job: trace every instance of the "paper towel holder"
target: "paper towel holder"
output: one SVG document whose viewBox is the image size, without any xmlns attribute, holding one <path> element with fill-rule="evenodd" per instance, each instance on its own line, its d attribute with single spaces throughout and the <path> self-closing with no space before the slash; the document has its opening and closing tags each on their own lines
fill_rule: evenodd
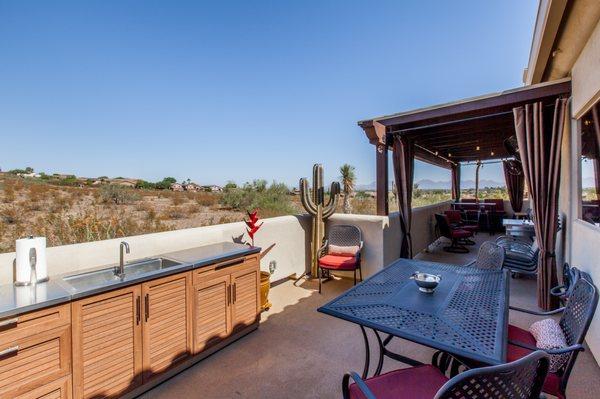
<svg viewBox="0 0 600 399">
<path fill-rule="evenodd" d="M 30 275 L 30 281 L 15 281 L 14 284 L 16 286 L 26 286 L 35 285 L 35 284 L 49 281 L 49 277 L 47 276 L 41 279 L 37 278 L 36 268 L 37 260 L 37 252 L 35 248 L 30 248 L 29 254 L 30 268 L 31 266 Z M 34 238 L 31 235 L 30 238 Z"/>
</svg>

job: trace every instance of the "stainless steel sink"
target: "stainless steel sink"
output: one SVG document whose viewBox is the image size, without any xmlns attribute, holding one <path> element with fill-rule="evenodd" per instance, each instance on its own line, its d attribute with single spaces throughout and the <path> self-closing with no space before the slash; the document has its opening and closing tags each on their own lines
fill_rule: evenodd
<svg viewBox="0 0 600 399">
<path fill-rule="evenodd" d="M 109 268 L 76 274 L 63 277 L 63 281 L 79 292 L 80 291 L 99 287 L 106 286 L 120 282 L 122 279 L 115 274 L 115 266 Z M 139 261 L 135 261 L 125 265 L 125 272 L 124 281 L 147 273 L 170 268 L 182 264 L 166 258 L 152 258 Z"/>
</svg>

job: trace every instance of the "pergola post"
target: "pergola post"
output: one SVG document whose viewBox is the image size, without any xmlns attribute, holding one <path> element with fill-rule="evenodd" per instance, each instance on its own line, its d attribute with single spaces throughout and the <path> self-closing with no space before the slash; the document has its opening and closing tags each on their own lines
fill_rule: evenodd
<svg viewBox="0 0 600 399">
<path fill-rule="evenodd" d="M 376 150 L 376 199 L 377 215 L 384 216 L 389 215 L 389 201 L 388 188 L 389 184 L 388 163 L 388 150 L 386 144 L 378 144 L 375 146 Z"/>
<path fill-rule="evenodd" d="M 377 215 L 386 216 L 389 214 L 389 201 L 388 192 L 389 188 L 388 157 L 388 148 L 386 144 L 386 126 L 376 121 L 370 120 L 358 124 L 364 131 L 370 143 L 374 145 L 376 150 L 376 203 Z"/>
</svg>

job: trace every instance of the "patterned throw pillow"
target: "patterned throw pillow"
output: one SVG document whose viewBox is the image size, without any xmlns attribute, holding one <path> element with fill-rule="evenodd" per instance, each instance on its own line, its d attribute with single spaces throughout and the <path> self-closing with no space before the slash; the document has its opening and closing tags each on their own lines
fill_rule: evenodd
<svg viewBox="0 0 600 399">
<path fill-rule="evenodd" d="M 530 326 L 529 330 L 536 340 L 536 346 L 541 349 L 559 349 L 568 346 L 565 336 L 559 324 L 553 319 L 545 319 L 535 322 Z M 558 354 L 550 355 L 550 372 L 556 372 L 562 368 L 565 365 L 569 358 L 569 353 L 564 354 Z"/>
<path fill-rule="evenodd" d="M 360 246 L 339 246 L 330 244 L 329 246 L 328 244 L 328 254 L 332 255 L 345 256 L 355 256 L 358 252 L 360 248 L 358 247 Z"/>
</svg>

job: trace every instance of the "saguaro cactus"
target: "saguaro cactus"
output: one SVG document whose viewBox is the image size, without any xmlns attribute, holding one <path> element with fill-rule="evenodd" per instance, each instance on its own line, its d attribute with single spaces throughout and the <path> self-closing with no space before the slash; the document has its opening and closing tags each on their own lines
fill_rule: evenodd
<svg viewBox="0 0 600 399">
<path fill-rule="evenodd" d="M 323 185 L 323 168 L 321 164 L 315 164 L 313 167 L 313 185 L 312 194 L 308 187 L 308 183 L 306 178 L 301 178 L 299 185 L 302 205 L 312 217 L 311 261 L 311 276 L 317 276 L 318 254 L 323 242 L 325 231 L 325 220 L 334 213 L 338 203 L 340 190 L 340 186 L 338 182 L 332 182 L 330 190 L 329 200 L 325 204 L 325 193 Z"/>
</svg>

